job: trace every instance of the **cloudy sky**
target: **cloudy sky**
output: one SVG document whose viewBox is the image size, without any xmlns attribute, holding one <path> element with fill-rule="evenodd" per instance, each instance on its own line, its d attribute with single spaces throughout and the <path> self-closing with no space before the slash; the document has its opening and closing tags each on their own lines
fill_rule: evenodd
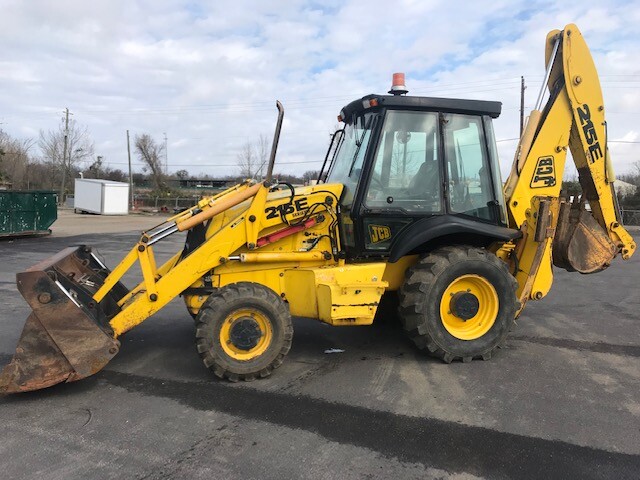
<svg viewBox="0 0 640 480">
<path fill-rule="evenodd" d="M 78 123 L 89 127 L 96 150 L 112 168 L 127 169 L 126 130 L 134 134 L 149 133 L 160 142 L 167 135 L 169 172 L 185 168 L 191 174 L 223 175 L 237 173 L 236 158 L 243 145 L 263 134 L 272 136 L 276 116 L 275 99 L 282 101 L 286 111 L 276 172 L 300 173 L 320 167 L 341 106 L 368 93 L 387 93 L 392 72 L 405 71 L 410 94 L 495 100 L 503 101 L 503 113 L 495 125 L 504 173 L 510 165 L 518 133 L 520 75 L 526 77 L 526 109 L 533 107 L 544 72 L 544 42 L 547 31 L 575 21 L 588 41 L 600 73 L 608 115 L 610 147 L 617 174 L 627 172 L 640 155 L 640 1 L 494 0 L 490 1 L 423 0 L 363 1 L 266 1 L 90 0 L 0 0 L 0 127 L 16 138 L 37 137 L 40 130 L 56 129 L 67 106 Z M 140 162 L 134 161 L 134 170 L 140 171 Z"/>
</svg>

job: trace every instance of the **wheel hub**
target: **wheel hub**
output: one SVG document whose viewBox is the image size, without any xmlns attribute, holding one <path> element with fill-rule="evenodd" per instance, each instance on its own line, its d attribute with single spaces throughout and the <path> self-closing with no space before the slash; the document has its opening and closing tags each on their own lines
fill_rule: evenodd
<svg viewBox="0 0 640 480">
<path fill-rule="evenodd" d="M 237 348 L 244 351 L 248 351 L 257 346 L 262 336 L 262 333 L 259 325 L 254 318 L 246 317 L 238 320 L 234 323 L 230 330 L 229 337 L 233 345 Z"/>
<path fill-rule="evenodd" d="M 483 336 L 491 329 L 495 322 L 499 312 L 500 305 L 497 293 L 491 282 L 482 276 L 474 274 L 465 274 L 453 280 L 445 290 L 442 295 L 440 303 L 440 315 L 442 323 L 449 334 L 460 340 L 474 340 Z"/>
<path fill-rule="evenodd" d="M 467 292 L 458 292 L 451 297 L 450 306 L 451 312 L 457 317 L 465 321 L 470 319 L 477 315 L 480 305 L 478 298 L 473 293 Z"/>
</svg>

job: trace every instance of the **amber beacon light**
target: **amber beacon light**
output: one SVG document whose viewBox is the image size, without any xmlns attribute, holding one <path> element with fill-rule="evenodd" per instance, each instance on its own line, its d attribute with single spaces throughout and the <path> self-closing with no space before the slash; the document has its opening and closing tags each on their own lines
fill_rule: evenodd
<svg viewBox="0 0 640 480">
<path fill-rule="evenodd" d="M 388 93 L 395 95 L 402 95 L 408 93 L 408 91 L 405 85 L 405 73 L 394 73 L 392 77 L 392 84 L 391 88 Z"/>
</svg>

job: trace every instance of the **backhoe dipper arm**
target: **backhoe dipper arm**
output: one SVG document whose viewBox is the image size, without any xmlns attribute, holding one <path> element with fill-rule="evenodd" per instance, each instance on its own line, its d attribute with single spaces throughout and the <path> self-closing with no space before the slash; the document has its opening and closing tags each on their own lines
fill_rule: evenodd
<svg viewBox="0 0 640 480">
<path fill-rule="evenodd" d="M 509 254 L 519 285 L 518 294 L 522 308 L 528 299 L 541 299 L 547 294 L 553 281 L 552 263 L 573 272 L 592 273 L 606 268 L 618 253 L 626 260 L 635 252 L 635 242 L 621 224 L 613 186 L 614 175 L 607 147 L 607 132 L 603 99 L 599 80 L 591 54 L 578 28 L 570 23 L 563 31 L 555 30 L 547 35 L 546 58 L 547 68 L 543 88 L 520 141 L 509 177 L 504 187 L 510 227 L 521 229 L 523 235 Z M 583 191 L 582 200 L 572 205 L 560 198 L 560 193 L 568 147 L 579 173 L 579 180 Z M 549 98 L 543 110 L 539 111 L 545 86 L 549 88 Z M 590 204 L 591 212 L 585 210 L 585 200 Z M 507 247 L 503 247 L 501 255 L 506 258 Z"/>
</svg>

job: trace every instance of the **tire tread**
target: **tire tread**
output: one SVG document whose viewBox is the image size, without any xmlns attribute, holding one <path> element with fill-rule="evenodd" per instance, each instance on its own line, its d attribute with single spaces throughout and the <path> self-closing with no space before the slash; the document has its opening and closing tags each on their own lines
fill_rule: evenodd
<svg viewBox="0 0 640 480">
<path fill-rule="evenodd" d="M 245 381 L 249 382 L 259 378 L 266 378 L 283 363 L 284 358 L 290 350 L 293 337 L 293 327 L 290 313 L 286 305 L 278 295 L 261 284 L 246 282 L 240 282 L 219 288 L 208 297 L 196 317 L 196 348 L 204 364 L 208 368 L 219 378 L 228 380 L 232 382 Z M 249 299 L 258 299 L 268 304 L 273 314 L 278 316 L 282 320 L 283 332 L 283 341 L 276 356 L 267 366 L 263 366 L 254 371 L 242 373 L 234 372 L 228 361 L 209 344 L 211 340 L 206 337 L 210 332 L 210 324 L 219 321 L 219 312 L 232 301 L 243 298 Z"/>
<path fill-rule="evenodd" d="M 518 285 L 505 263 L 492 253 L 481 248 L 463 245 L 439 247 L 407 270 L 404 283 L 399 292 L 399 312 L 403 326 L 409 337 L 420 350 L 424 350 L 446 363 L 450 363 L 455 360 L 460 360 L 466 363 L 476 359 L 489 360 L 496 349 L 503 345 L 507 334 L 513 325 L 515 314 L 519 307 L 519 303 L 515 295 Z M 438 343 L 430 333 L 425 318 L 427 312 L 428 292 L 439 276 L 454 264 L 466 260 L 477 260 L 488 263 L 498 268 L 504 277 L 508 279 L 514 293 L 512 304 L 504 306 L 510 315 L 510 324 L 495 344 L 485 351 L 480 351 L 471 356 L 459 354 Z"/>
</svg>

